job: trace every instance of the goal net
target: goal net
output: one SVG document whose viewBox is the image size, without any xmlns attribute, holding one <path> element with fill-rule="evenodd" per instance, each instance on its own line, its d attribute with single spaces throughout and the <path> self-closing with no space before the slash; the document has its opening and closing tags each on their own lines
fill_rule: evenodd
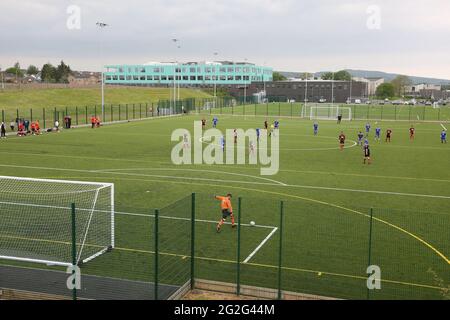
<svg viewBox="0 0 450 320">
<path fill-rule="evenodd" d="M 74 251 L 72 247 L 74 234 L 76 241 L 76 264 L 86 263 L 114 248 L 114 184 L 38 179 L 0 176 L 0 259 L 42 263 L 65 266 L 72 265 Z M 75 223 L 72 223 L 72 204 L 75 205 Z"/>
<path fill-rule="evenodd" d="M 308 110 L 304 110 L 305 112 L 303 115 L 303 117 L 309 117 L 310 120 L 337 120 L 339 115 L 342 115 L 342 120 L 346 120 L 348 121 L 352 120 L 352 113 L 351 108 L 347 107 L 333 106 L 326 106 L 322 107 L 312 106 L 309 109 L 309 113 L 306 112 Z"/>
</svg>

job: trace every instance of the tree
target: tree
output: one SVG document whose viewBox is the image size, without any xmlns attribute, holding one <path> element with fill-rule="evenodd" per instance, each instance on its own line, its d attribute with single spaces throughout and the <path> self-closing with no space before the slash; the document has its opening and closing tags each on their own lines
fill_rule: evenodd
<svg viewBox="0 0 450 320">
<path fill-rule="evenodd" d="M 404 93 L 405 87 L 411 85 L 412 83 L 411 79 L 407 76 L 402 75 L 398 75 L 396 78 L 391 81 L 391 83 L 394 87 L 395 93 L 397 96 L 401 96 L 405 94 Z"/>
<path fill-rule="evenodd" d="M 311 78 L 313 74 L 306 72 L 300 74 L 300 78 L 306 80 L 306 79 L 310 79 Z"/>
<path fill-rule="evenodd" d="M 27 70 L 27 74 L 30 75 L 37 75 L 39 73 L 39 69 L 35 66 L 34 65 L 30 65 Z"/>
<path fill-rule="evenodd" d="M 378 87 L 376 91 L 376 96 L 383 99 L 395 97 L 395 89 L 393 84 L 391 83 L 384 83 L 379 86 Z"/>
<path fill-rule="evenodd" d="M 19 62 L 16 62 L 14 66 L 7 69 L 4 71 L 7 73 L 16 75 L 18 77 L 23 77 L 24 74 L 20 68 L 20 66 Z"/>
<path fill-rule="evenodd" d="M 278 72 L 274 72 L 273 75 L 273 81 L 284 81 L 288 79 L 285 76 Z"/>
<path fill-rule="evenodd" d="M 64 61 L 61 61 L 60 65 L 58 65 L 56 69 L 55 78 L 56 82 L 61 83 L 68 83 L 68 77 L 71 73 L 72 72 L 69 66 L 64 63 Z"/>
<path fill-rule="evenodd" d="M 45 82 L 55 82 L 56 80 L 56 69 L 52 64 L 48 63 L 42 67 L 41 74 L 41 79 Z"/>
<path fill-rule="evenodd" d="M 335 72 L 333 75 L 333 72 L 327 72 L 322 75 L 322 79 L 325 80 L 334 80 L 332 79 L 339 81 L 350 81 L 352 77 L 350 73 L 344 70 L 340 70 L 342 71 Z"/>
</svg>

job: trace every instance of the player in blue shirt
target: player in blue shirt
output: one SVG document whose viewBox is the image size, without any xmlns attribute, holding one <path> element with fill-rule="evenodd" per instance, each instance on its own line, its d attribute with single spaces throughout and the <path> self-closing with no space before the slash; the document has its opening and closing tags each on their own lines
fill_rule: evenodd
<svg viewBox="0 0 450 320">
<path fill-rule="evenodd" d="M 370 131 L 371 127 L 370 123 L 367 123 L 365 127 L 366 129 L 366 135 L 368 138 Z"/>
<path fill-rule="evenodd" d="M 318 135 L 319 125 L 316 121 L 313 126 L 314 130 L 314 136 L 317 136 Z"/>
<path fill-rule="evenodd" d="M 261 140 L 260 139 L 260 130 L 258 127 L 256 130 L 257 137 L 257 141 Z"/>
<path fill-rule="evenodd" d="M 364 139 L 364 134 L 360 131 L 358 134 L 358 145 L 362 146 L 363 145 L 362 142 L 363 137 Z"/>
<path fill-rule="evenodd" d="M 364 146 L 368 146 L 369 144 L 369 140 L 366 138 L 364 142 Z"/>
<path fill-rule="evenodd" d="M 274 125 L 275 129 L 279 129 L 279 122 L 277 119 L 274 123 Z"/>
<path fill-rule="evenodd" d="M 216 128 L 217 127 L 218 119 L 219 118 L 215 117 L 213 119 L 213 127 Z"/>
<path fill-rule="evenodd" d="M 443 130 L 441 133 L 441 143 L 447 143 L 447 134 L 446 130 Z"/>
<path fill-rule="evenodd" d="M 226 137 L 222 136 L 220 142 L 220 144 L 222 148 L 222 150 L 225 150 L 226 140 L 225 142 L 225 138 Z"/>
<path fill-rule="evenodd" d="M 379 142 L 381 141 L 381 128 L 379 127 L 377 127 L 375 131 L 375 140 Z"/>
</svg>

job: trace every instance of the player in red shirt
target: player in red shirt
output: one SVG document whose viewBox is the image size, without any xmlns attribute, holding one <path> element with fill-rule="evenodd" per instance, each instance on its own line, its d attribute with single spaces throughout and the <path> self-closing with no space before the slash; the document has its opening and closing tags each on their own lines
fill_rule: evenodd
<svg viewBox="0 0 450 320">
<path fill-rule="evenodd" d="M 386 142 L 390 142 L 389 143 L 391 142 L 392 130 L 390 129 L 389 128 L 386 132 Z"/>
<path fill-rule="evenodd" d="M 415 137 L 415 129 L 412 125 L 410 129 L 409 128 L 410 136 L 410 140 L 413 141 Z"/>
<path fill-rule="evenodd" d="M 342 151 L 344 150 L 346 137 L 344 133 L 345 132 L 341 132 L 341 134 L 340 134 L 338 139 L 339 139 L 340 146 L 340 150 Z"/>
</svg>

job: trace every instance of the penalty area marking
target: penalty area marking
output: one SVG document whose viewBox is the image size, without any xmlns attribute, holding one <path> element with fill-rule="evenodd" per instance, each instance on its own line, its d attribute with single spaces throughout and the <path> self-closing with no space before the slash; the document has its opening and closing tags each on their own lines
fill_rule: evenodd
<svg viewBox="0 0 450 320">
<path fill-rule="evenodd" d="M 446 131 L 447 131 L 447 129 L 442 123 L 440 124 L 442 128 Z"/>
</svg>

